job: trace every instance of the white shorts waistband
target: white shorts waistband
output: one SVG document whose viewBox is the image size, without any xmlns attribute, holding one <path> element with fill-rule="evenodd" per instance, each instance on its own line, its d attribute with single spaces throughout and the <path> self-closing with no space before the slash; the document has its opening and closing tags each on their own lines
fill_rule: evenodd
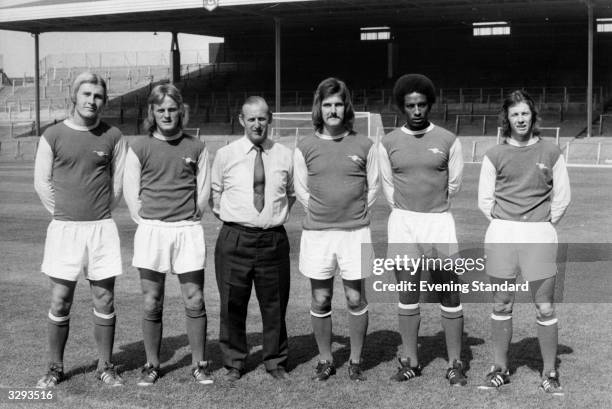
<svg viewBox="0 0 612 409">
<path fill-rule="evenodd" d="M 396 208 L 393 208 L 392 211 L 401 214 L 413 217 L 419 217 L 423 218 L 430 217 L 439 217 L 453 214 L 449 211 L 436 213 L 421 212 L 417 212 L 403 209 Z"/>
<path fill-rule="evenodd" d="M 496 219 L 492 219 L 491 222 L 492 223 L 504 225 L 503 224 L 510 226 L 534 226 L 551 225 L 550 221 L 532 222 L 516 221 L 512 220 Z"/>
<path fill-rule="evenodd" d="M 147 219 L 140 219 L 139 225 L 144 225 L 156 227 L 171 228 L 185 227 L 192 226 L 197 226 L 201 224 L 201 220 L 194 221 L 190 220 L 186 220 L 173 222 L 167 222 L 159 220 Z"/>
<path fill-rule="evenodd" d="M 114 219 L 110 218 L 106 219 L 87 221 L 71 221 L 52 219 L 51 223 L 56 224 L 72 225 L 77 226 L 97 225 L 110 224 L 115 224 Z"/>
</svg>

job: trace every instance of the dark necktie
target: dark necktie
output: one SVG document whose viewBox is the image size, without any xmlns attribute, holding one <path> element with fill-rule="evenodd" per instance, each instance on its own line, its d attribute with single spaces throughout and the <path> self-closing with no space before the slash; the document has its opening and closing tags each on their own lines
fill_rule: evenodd
<svg viewBox="0 0 612 409">
<path fill-rule="evenodd" d="M 253 180 L 254 198 L 254 206 L 258 212 L 261 212 L 264 207 L 265 201 L 265 175 L 264 166 L 263 162 L 262 155 L 263 148 L 259 145 L 254 145 L 254 148 L 257 152 L 254 165 L 254 176 Z"/>
</svg>

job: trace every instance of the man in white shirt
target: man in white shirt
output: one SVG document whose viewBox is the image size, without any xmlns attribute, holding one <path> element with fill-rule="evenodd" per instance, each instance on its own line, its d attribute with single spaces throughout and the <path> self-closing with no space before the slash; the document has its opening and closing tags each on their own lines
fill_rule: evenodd
<svg viewBox="0 0 612 409">
<path fill-rule="evenodd" d="M 215 247 L 215 269 L 220 298 L 220 332 L 219 339 L 224 365 L 227 369 L 226 380 L 232 382 L 238 380 L 244 372 L 245 361 L 248 354 L 246 340 L 246 319 L 251 289 L 254 284 L 263 319 L 263 358 L 266 369 L 273 378 L 281 380 L 288 378 L 286 371 L 288 347 L 285 317 L 289 294 L 290 272 L 289 243 L 283 224 L 287 221 L 290 209 L 294 202 L 292 153 L 288 148 L 267 138 L 267 134 L 272 115 L 265 100 L 258 96 L 247 97 L 238 119 L 245 130 L 244 137 L 217 150 L 212 167 L 212 190 L 213 212 L 223 223 Z"/>
</svg>

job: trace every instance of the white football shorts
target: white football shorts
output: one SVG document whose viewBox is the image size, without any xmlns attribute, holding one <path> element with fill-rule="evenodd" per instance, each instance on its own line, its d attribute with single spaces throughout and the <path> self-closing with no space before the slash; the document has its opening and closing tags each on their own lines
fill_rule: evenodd
<svg viewBox="0 0 612 409">
<path fill-rule="evenodd" d="M 133 267 L 147 269 L 162 273 L 172 273 L 179 274 L 201 270 L 205 268 L 205 245 L 204 232 L 200 221 L 189 221 L 169 222 L 142 219 L 135 234 L 134 241 Z"/>
<path fill-rule="evenodd" d="M 48 276 L 70 281 L 77 281 L 79 274 L 83 272 L 87 280 L 97 281 L 120 275 L 122 271 L 122 266 L 119 235 L 115 222 L 111 219 L 92 221 L 62 221 L 53 219 L 48 227 L 41 270 Z"/>
<path fill-rule="evenodd" d="M 486 270 L 488 275 L 504 279 L 515 279 L 519 272 L 525 281 L 536 281 L 555 276 L 557 272 L 557 264 L 558 238 L 556 230 L 550 222 L 524 222 L 493 219 L 488 227 L 485 237 Z"/>
<path fill-rule="evenodd" d="M 366 278 L 371 274 L 374 256 L 370 227 L 364 227 L 353 230 L 303 230 L 300 243 L 299 270 L 306 277 L 319 280 L 325 280 L 333 277 L 339 271 L 341 278 L 347 280 L 356 280 Z"/>
<path fill-rule="evenodd" d="M 388 221 L 388 247 L 387 258 L 394 258 L 399 255 L 417 258 L 424 256 L 450 256 L 458 251 L 457 239 L 454 218 L 450 212 L 436 213 L 428 213 L 416 212 L 394 208 L 390 214 Z"/>
</svg>

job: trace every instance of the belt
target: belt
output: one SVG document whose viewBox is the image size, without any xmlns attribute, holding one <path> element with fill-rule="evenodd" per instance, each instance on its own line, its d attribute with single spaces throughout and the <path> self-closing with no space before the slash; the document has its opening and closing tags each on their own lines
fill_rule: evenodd
<svg viewBox="0 0 612 409">
<path fill-rule="evenodd" d="M 280 225 L 268 228 L 251 227 L 232 222 L 224 222 L 224 226 L 237 229 L 243 231 L 251 233 L 276 232 L 285 232 L 285 229 L 283 225 Z"/>
</svg>

